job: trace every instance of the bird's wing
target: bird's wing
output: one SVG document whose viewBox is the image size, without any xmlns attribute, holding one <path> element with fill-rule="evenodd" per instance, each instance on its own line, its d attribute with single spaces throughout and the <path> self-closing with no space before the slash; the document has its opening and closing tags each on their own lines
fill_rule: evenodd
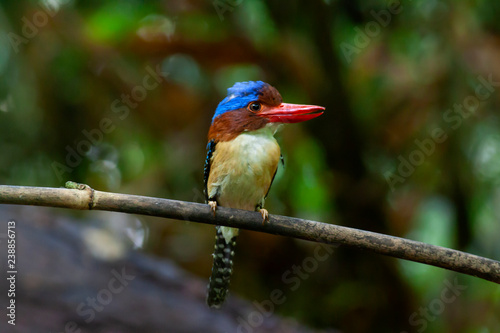
<svg viewBox="0 0 500 333">
<path fill-rule="evenodd" d="M 268 188 L 265 196 L 264 199 L 266 199 L 268 195 L 271 188 L 273 182 L 275 178 L 279 165 L 280 164 L 278 164 L 272 178 Z M 280 160 L 283 166 L 283 168 L 285 164 L 284 159 L 282 154 L 280 154 Z"/>
<path fill-rule="evenodd" d="M 208 198 L 208 193 L 207 186 L 210 173 L 211 163 L 213 153 L 215 150 L 216 143 L 213 139 L 208 142 L 207 147 L 207 154 L 204 167 L 204 189 L 205 199 L 207 203 L 210 198 Z"/>
</svg>

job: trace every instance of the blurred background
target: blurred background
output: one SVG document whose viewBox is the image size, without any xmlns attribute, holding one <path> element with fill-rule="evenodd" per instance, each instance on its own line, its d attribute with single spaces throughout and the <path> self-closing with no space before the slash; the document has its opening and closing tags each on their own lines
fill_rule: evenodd
<svg viewBox="0 0 500 333">
<path fill-rule="evenodd" d="M 3 1 L 0 6 L 0 184 L 60 187 L 68 180 L 87 184 L 98 190 L 202 202 L 202 175 L 207 133 L 216 105 L 236 81 L 261 80 L 277 87 L 286 102 L 326 106 L 325 114 L 311 122 L 284 127 L 277 136 L 285 161 L 285 168 L 280 168 L 266 203 L 269 213 L 300 217 L 399 236 L 460 250 L 500 260 L 500 99 L 500 2 L 481 0 L 348 1 L 344 0 L 278 1 L 248 0 L 79 1 L 75 0 Z M 249 315 L 277 289 L 282 291 L 286 301 L 274 305 L 272 313 L 315 330 L 351 332 L 500 332 L 500 287 L 492 283 L 440 269 L 340 247 L 317 249 L 317 244 L 245 230 L 239 238 L 231 287 L 232 297 L 249 301 L 249 307 L 238 316 L 248 321 L 246 327 L 231 313 L 225 318 L 242 332 L 260 332 L 261 328 Z M 110 261 L 132 255 L 168 262 L 204 285 L 211 272 L 214 226 L 123 214 L 32 208 L 28 214 L 15 209 L 7 217 L 27 226 L 41 223 L 36 216 L 44 216 L 45 226 L 64 218 L 82 229 L 82 246 L 95 260 Z M 65 291 L 78 290 L 82 297 L 63 299 L 73 313 L 80 301 L 102 289 L 79 290 L 90 284 L 97 271 Z M 57 281 L 62 284 L 73 278 L 70 270 L 51 270 L 36 281 Z M 81 316 L 74 316 L 83 331 L 120 332 L 119 328 L 107 329 L 89 328 Z M 177 327 L 166 325 L 164 332 L 195 332 L 181 323 Z M 47 293 L 40 303 L 60 302 L 64 295 Z M 20 272 L 19 281 L 39 291 L 38 285 Z M 162 314 L 164 307 L 148 308 L 151 316 Z M 130 315 L 123 309 L 112 320 L 119 321 Z M 325 260 L 314 259 L 319 250 L 329 255 Z M 35 250 L 18 259 L 27 262 Z M 187 316 L 191 309 L 187 307 L 177 314 Z M 210 322 L 213 311 L 203 317 Z M 62 240 L 69 234 L 58 232 Z"/>
</svg>

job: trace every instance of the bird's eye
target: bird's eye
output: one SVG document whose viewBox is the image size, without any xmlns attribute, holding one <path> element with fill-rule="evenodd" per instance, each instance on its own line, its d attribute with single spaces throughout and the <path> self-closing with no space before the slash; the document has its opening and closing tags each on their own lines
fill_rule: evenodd
<svg viewBox="0 0 500 333">
<path fill-rule="evenodd" d="M 256 102 L 251 102 L 253 103 L 250 103 L 248 107 L 250 111 L 255 112 L 257 112 L 261 110 L 261 104 Z"/>
</svg>

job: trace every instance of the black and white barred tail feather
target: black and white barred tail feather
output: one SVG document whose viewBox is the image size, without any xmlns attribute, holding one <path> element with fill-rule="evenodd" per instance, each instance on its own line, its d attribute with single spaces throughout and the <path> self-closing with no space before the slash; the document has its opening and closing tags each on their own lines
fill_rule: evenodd
<svg viewBox="0 0 500 333">
<path fill-rule="evenodd" d="M 209 282 L 206 301 L 209 307 L 219 308 L 226 298 L 230 282 L 230 278 L 232 273 L 234 251 L 236 244 L 236 235 L 227 243 L 220 226 L 216 226 L 216 239 L 213 257 L 212 273 Z"/>
</svg>

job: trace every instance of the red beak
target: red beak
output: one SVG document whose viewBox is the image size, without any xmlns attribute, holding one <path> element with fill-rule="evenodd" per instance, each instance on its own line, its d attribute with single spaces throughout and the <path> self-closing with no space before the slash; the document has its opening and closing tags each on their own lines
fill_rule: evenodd
<svg viewBox="0 0 500 333">
<path fill-rule="evenodd" d="M 263 116 L 269 120 L 269 122 L 292 123 L 296 123 L 306 121 L 317 117 L 321 115 L 325 109 L 324 107 L 312 105 L 302 105 L 285 103 L 281 103 L 279 106 L 269 107 L 262 110 L 259 114 L 259 116 Z"/>
</svg>

